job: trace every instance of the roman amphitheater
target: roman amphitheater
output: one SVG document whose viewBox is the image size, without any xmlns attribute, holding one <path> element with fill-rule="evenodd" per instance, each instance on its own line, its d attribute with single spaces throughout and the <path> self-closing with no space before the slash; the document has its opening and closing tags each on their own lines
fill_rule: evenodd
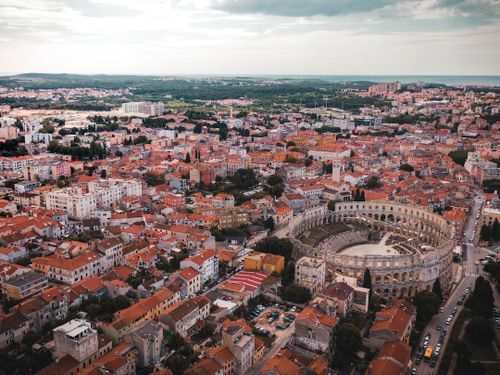
<svg viewBox="0 0 500 375">
<path fill-rule="evenodd" d="M 287 236 L 296 238 L 314 228 L 336 223 L 346 223 L 349 230 L 326 237 L 313 247 L 294 241 L 301 249 L 302 253 L 325 259 L 330 270 L 362 280 L 366 267 L 371 271 L 373 290 L 379 295 L 390 298 L 414 295 L 418 290 L 431 289 L 435 280 L 439 277 L 443 290 L 450 289 L 452 281 L 452 266 L 453 250 L 456 243 L 454 229 L 443 217 L 417 207 L 387 202 L 340 202 L 335 205 L 335 211 L 330 211 L 324 206 L 317 207 L 297 216 L 289 223 Z"/>
</svg>

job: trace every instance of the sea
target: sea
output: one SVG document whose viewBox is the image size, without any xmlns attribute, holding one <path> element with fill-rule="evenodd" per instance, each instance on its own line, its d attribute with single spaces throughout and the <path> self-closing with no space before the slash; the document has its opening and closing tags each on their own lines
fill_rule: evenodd
<svg viewBox="0 0 500 375">
<path fill-rule="evenodd" d="M 358 81 L 381 82 L 393 82 L 397 81 L 401 83 L 416 83 L 420 81 L 427 83 L 432 83 L 450 85 L 473 85 L 496 86 L 500 86 L 500 76 L 496 75 L 285 75 L 273 74 L 271 75 L 257 75 L 260 77 L 275 79 L 319 79 L 334 82 L 353 82 Z"/>
</svg>

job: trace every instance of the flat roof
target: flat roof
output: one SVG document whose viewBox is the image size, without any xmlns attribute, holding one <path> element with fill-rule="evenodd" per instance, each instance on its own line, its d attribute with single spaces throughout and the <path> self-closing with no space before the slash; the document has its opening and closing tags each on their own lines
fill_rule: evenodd
<svg viewBox="0 0 500 375">
<path fill-rule="evenodd" d="M 25 273 L 12 278 L 8 280 L 3 282 L 5 284 L 20 287 L 32 282 L 43 279 L 47 279 L 47 278 L 44 274 L 32 271 Z"/>
</svg>

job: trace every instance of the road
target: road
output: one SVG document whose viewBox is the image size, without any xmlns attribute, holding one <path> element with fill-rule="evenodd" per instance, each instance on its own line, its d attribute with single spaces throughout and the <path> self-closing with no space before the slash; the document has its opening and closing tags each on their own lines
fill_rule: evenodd
<svg viewBox="0 0 500 375">
<path fill-rule="evenodd" d="M 270 350 L 264 354 L 258 363 L 254 364 L 250 369 L 246 371 L 245 375 L 255 375 L 259 374 L 260 368 L 271 358 L 276 355 L 281 348 L 286 345 L 286 344 L 290 339 L 295 330 L 294 326 L 295 322 L 293 322 L 290 326 L 284 333 L 281 337 L 280 335 L 273 344 Z"/>
<path fill-rule="evenodd" d="M 436 328 L 440 324 L 447 329 L 447 334 L 442 346 L 435 368 L 431 368 L 429 362 L 422 361 L 420 365 L 416 366 L 418 375 L 425 375 L 436 374 L 439 367 L 442 356 L 444 354 L 450 333 L 457 317 L 464 305 L 457 305 L 457 301 L 464 292 L 467 287 L 473 288 L 475 280 L 479 275 L 481 266 L 475 264 L 479 259 L 485 255 L 484 250 L 469 242 L 472 238 L 474 244 L 479 234 L 479 229 L 477 229 L 476 237 L 473 238 L 473 233 L 476 228 L 476 219 L 480 212 L 481 205 L 483 198 L 476 197 L 474 201 L 469 217 L 464 230 L 464 236 L 467 248 L 464 255 L 463 265 L 463 277 L 452 292 L 444 306 L 444 311 L 435 315 L 427 326 L 422 338 L 420 345 L 422 348 L 424 337 L 427 332 L 431 334 L 429 345 L 434 349 L 439 340 L 440 333 Z M 445 325 L 445 321 L 455 307 L 458 309 L 454 319 L 451 322 L 449 326 Z M 416 359 L 414 355 L 413 362 L 414 364 Z"/>
</svg>

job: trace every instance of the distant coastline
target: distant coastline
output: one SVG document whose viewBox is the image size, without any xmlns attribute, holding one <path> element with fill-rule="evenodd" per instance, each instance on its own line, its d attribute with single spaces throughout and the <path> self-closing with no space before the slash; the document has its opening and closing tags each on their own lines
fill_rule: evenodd
<svg viewBox="0 0 500 375">
<path fill-rule="evenodd" d="M 62 75 L 86 77 L 110 77 L 117 76 L 153 78 L 160 78 L 162 77 L 186 79 L 193 78 L 207 78 L 262 79 L 281 80 L 285 79 L 296 80 L 321 80 L 329 82 L 391 82 L 398 81 L 404 84 L 416 83 L 422 81 L 427 84 L 438 84 L 460 86 L 500 86 L 500 75 L 348 75 L 304 74 L 132 74 L 134 73 L 127 74 L 119 73 L 115 74 L 101 73 L 88 74 L 70 73 L 0 73 L 0 78 L 5 78 L 17 76 L 35 76 L 39 75 L 44 76 L 58 76 Z"/>
</svg>

